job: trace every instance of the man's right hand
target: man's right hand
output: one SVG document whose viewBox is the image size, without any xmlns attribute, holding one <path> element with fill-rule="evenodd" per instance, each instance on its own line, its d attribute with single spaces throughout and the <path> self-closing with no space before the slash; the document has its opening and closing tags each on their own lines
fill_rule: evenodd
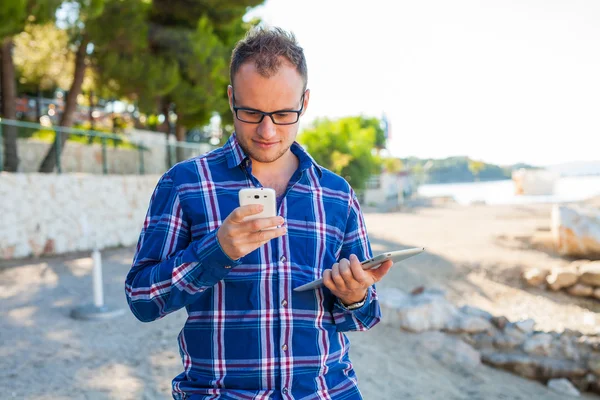
<svg viewBox="0 0 600 400">
<path fill-rule="evenodd" d="M 225 254 L 233 260 L 236 260 L 248 254 L 273 239 L 282 236 L 287 232 L 287 228 L 283 226 L 275 229 L 267 229 L 283 225 L 284 219 L 279 216 L 267 218 L 262 218 L 250 221 L 244 221 L 245 217 L 260 213 L 263 209 L 263 205 L 247 205 L 236 208 L 224 221 L 217 231 L 217 238 L 219 243 Z"/>
</svg>

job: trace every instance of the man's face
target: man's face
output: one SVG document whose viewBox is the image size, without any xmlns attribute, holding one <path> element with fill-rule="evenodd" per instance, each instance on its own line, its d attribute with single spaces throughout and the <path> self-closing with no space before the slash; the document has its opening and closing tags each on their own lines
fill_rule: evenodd
<svg viewBox="0 0 600 400">
<path fill-rule="evenodd" d="M 238 142 L 247 155 L 255 162 L 264 163 L 271 163 L 278 160 L 288 152 L 297 135 L 299 126 L 298 122 L 291 125 L 275 125 L 270 117 L 265 116 L 261 122 L 256 124 L 241 121 L 235 117 L 233 106 L 268 112 L 284 110 L 305 110 L 308 104 L 309 96 L 309 91 L 303 96 L 304 81 L 293 65 L 285 60 L 280 67 L 277 73 L 269 78 L 265 78 L 257 72 L 253 62 L 244 63 L 234 77 L 233 87 L 228 87 L 228 92 L 230 107 L 234 113 L 234 125 Z"/>
</svg>

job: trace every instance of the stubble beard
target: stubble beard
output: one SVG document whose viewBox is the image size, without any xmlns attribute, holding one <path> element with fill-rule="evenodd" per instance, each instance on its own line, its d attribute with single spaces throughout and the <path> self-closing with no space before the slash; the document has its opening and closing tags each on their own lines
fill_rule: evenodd
<svg viewBox="0 0 600 400">
<path fill-rule="evenodd" d="M 238 142 L 244 153 L 254 161 L 261 163 L 272 163 L 278 160 L 285 155 L 290 148 L 291 144 L 283 148 L 278 150 L 274 155 L 270 157 L 258 150 L 251 149 L 244 140 L 240 140 L 238 136 Z"/>
</svg>

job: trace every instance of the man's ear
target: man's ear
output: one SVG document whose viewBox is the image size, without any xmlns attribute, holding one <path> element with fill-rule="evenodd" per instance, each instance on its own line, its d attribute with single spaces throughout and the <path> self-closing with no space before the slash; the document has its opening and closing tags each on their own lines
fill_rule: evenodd
<svg viewBox="0 0 600 400">
<path fill-rule="evenodd" d="M 310 89 L 306 89 L 305 93 L 304 98 L 303 110 L 301 115 L 304 115 L 308 106 L 310 95 Z"/>
<path fill-rule="evenodd" d="M 233 114 L 233 89 L 232 85 L 228 85 L 227 90 L 228 100 L 230 109 Z"/>
</svg>

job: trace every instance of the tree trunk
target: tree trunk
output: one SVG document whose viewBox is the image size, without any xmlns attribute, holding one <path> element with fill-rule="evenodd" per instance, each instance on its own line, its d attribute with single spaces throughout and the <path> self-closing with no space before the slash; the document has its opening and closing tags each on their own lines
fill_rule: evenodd
<svg viewBox="0 0 600 400">
<path fill-rule="evenodd" d="M 159 113 L 163 114 L 165 118 L 162 126 L 162 130 L 165 134 L 166 146 L 165 145 L 166 151 L 166 169 L 169 169 L 174 164 L 172 154 L 170 143 L 169 139 L 171 134 L 171 124 L 169 118 L 170 107 L 170 103 L 163 97 L 158 99 L 159 109 Z M 156 127 L 160 132 L 161 126 Z"/>
<path fill-rule="evenodd" d="M 94 99 L 94 91 L 90 89 L 89 96 L 89 110 L 90 128 L 91 130 L 95 130 L 95 126 L 94 111 L 95 106 Z"/>
<path fill-rule="evenodd" d="M 36 99 L 36 123 L 39 123 L 42 115 L 42 104 L 43 100 L 42 91 L 38 84 Z"/>
<path fill-rule="evenodd" d="M 4 39 L 1 44 L 1 86 L 2 108 L 1 113 L 4 118 L 16 120 L 16 91 L 15 72 L 12 54 L 13 42 L 12 37 Z M 10 172 L 17 172 L 19 161 L 17 149 L 17 127 L 13 126 L 1 125 L 4 151 L 4 163 L 3 170 Z"/>
<path fill-rule="evenodd" d="M 74 120 L 74 116 L 77 106 L 77 97 L 81 94 L 83 81 L 85 76 L 87 47 L 89 39 L 84 35 L 77 51 L 75 59 L 75 69 L 73 83 L 67 95 L 65 103 L 65 108 L 60 120 L 60 126 L 65 127 L 72 127 Z M 49 173 L 53 172 L 56 162 L 56 148 L 60 147 L 61 154 L 69 135 L 64 133 L 57 136 L 54 143 L 47 153 L 39 169 L 40 173 Z"/>
<path fill-rule="evenodd" d="M 95 122 L 93 114 L 94 108 L 94 93 L 95 92 L 91 91 L 88 95 L 89 99 L 89 105 L 90 105 L 89 109 L 90 129 L 91 131 L 95 130 Z M 88 139 L 88 144 L 92 144 L 94 140 L 94 136 L 89 136 Z"/>
<path fill-rule="evenodd" d="M 186 131 L 186 127 L 178 123 L 176 126 L 176 138 L 178 143 L 182 143 L 186 142 L 186 136 L 185 138 Z M 178 146 L 176 150 L 177 161 L 179 162 L 183 161 L 188 158 L 186 155 L 186 151 L 187 149 L 182 146 Z"/>
</svg>

